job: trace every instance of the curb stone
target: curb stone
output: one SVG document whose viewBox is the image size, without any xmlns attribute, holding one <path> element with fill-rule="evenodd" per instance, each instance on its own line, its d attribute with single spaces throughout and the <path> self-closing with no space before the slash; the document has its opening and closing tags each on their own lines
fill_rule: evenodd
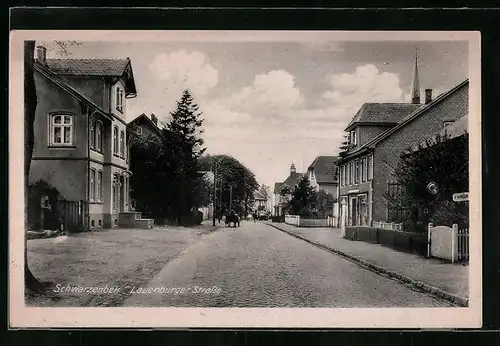
<svg viewBox="0 0 500 346">
<path fill-rule="evenodd" d="M 336 254 L 353 262 L 366 269 L 379 274 L 386 275 L 390 278 L 413 286 L 421 290 L 448 301 L 456 305 L 463 307 L 468 307 L 469 301 L 468 299 L 452 294 L 427 284 L 412 279 L 404 275 L 379 266 L 341 251 L 329 247 L 325 245 L 311 240 L 283 229 L 270 223 L 265 223 L 268 225 L 298 239 L 302 240 L 326 251 Z"/>
</svg>

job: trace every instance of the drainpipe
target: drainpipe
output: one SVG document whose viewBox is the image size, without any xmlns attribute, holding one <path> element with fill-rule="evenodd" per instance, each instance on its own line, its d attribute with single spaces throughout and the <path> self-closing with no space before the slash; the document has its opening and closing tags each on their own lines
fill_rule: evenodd
<svg viewBox="0 0 500 346">
<path fill-rule="evenodd" d="M 89 137 L 90 115 L 91 115 L 90 111 L 90 107 L 86 106 L 87 119 L 86 134 L 87 158 L 87 171 L 86 184 L 87 188 L 86 190 L 87 212 L 87 224 L 90 231 L 90 203 L 89 199 L 90 195 L 90 185 L 89 181 L 90 175 L 90 150 Z"/>
</svg>

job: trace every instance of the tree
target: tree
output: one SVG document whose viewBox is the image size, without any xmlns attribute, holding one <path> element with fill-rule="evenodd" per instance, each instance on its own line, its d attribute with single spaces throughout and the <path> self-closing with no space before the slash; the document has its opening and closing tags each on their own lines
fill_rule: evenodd
<svg viewBox="0 0 500 346">
<path fill-rule="evenodd" d="M 164 142 L 161 137 L 145 132 L 140 135 L 135 135 L 132 128 L 130 139 L 130 155 L 135 158 L 130 161 L 130 170 L 135 173 L 130 177 L 130 184 L 132 189 L 131 196 L 136 202 L 136 208 L 144 214 L 156 219 L 165 219 L 168 215 L 168 207 L 170 203 L 167 191 L 169 161 L 166 156 L 164 148 Z"/>
<path fill-rule="evenodd" d="M 343 139 L 339 148 L 340 152 L 339 151 L 339 156 L 345 156 L 347 153 L 352 147 L 351 143 L 350 142 L 349 134 L 344 134 L 343 137 Z"/>
<path fill-rule="evenodd" d="M 294 215 L 298 215 L 302 217 L 309 217 L 314 216 L 317 197 L 316 192 L 310 184 L 308 177 L 304 175 L 299 181 L 295 187 L 292 192 L 290 201 L 286 204 L 286 209 L 289 213 Z"/>
<path fill-rule="evenodd" d="M 332 194 L 322 190 L 316 193 L 315 214 L 314 216 L 320 218 L 326 218 L 329 216 L 333 216 L 333 208 L 336 198 Z"/>
<path fill-rule="evenodd" d="M 200 167 L 204 170 L 211 170 L 215 172 L 216 186 L 217 190 L 216 201 L 216 214 L 221 215 L 228 212 L 231 209 L 239 214 L 248 213 L 253 204 L 254 199 L 253 194 L 259 187 L 254 174 L 245 166 L 233 157 L 226 155 L 217 155 L 213 156 L 207 155 L 200 158 Z"/>
<path fill-rule="evenodd" d="M 35 82 L 33 65 L 34 57 L 35 41 L 24 41 L 24 124 L 24 168 L 25 206 L 25 232 L 28 230 L 28 201 L 29 175 L 34 146 L 34 124 L 36 113 L 36 109 L 38 101 Z M 29 268 L 27 252 L 27 235 L 25 234 L 25 249 L 24 253 L 25 267 L 24 273 L 26 289 L 33 291 L 39 291 L 44 289 L 46 285 L 42 283 L 34 276 Z"/>
<path fill-rule="evenodd" d="M 468 134 L 451 139 L 444 136 L 438 136 L 433 140 L 428 140 L 424 146 L 420 145 L 416 150 L 410 148 L 405 152 L 401 154 L 399 162 L 393 174 L 398 188 L 387 192 L 384 196 L 387 200 L 390 208 L 402 212 L 407 218 L 408 228 L 414 228 L 418 224 L 425 224 L 430 221 L 435 221 L 451 223 L 468 223 L 467 203 L 450 203 L 453 193 L 468 191 L 469 185 Z M 429 192 L 427 186 L 431 181 L 438 185 L 438 192 L 435 196 Z"/>
<path fill-rule="evenodd" d="M 202 114 L 189 91 L 184 89 L 180 100 L 177 103 L 177 107 L 175 111 L 171 113 L 171 117 L 166 129 L 165 134 L 169 146 L 173 177 L 172 194 L 175 198 L 175 203 L 171 205 L 171 210 L 175 221 L 179 224 L 184 219 L 188 217 L 193 208 L 197 207 L 200 202 L 198 192 L 196 189 L 202 182 L 203 177 L 200 173 L 200 168 L 198 160 L 203 154 L 205 150 L 201 136 L 203 132 L 201 127 L 203 123 Z"/>
</svg>

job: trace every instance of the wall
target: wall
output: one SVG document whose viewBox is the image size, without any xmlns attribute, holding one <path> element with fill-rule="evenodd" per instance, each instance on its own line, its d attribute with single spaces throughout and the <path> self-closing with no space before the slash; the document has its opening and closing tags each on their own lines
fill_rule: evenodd
<svg viewBox="0 0 500 346">
<path fill-rule="evenodd" d="M 58 86 L 36 71 L 34 74 L 38 101 L 34 126 L 34 139 L 35 139 L 33 156 L 41 158 L 46 157 L 67 157 L 80 158 L 87 157 L 88 152 L 87 131 L 87 116 L 82 114 L 82 110 L 79 101 L 74 98 Z M 73 120 L 73 142 L 74 146 L 65 148 L 49 148 L 49 112 L 65 111 L 74 115 Z"/>
<path fill-rule="evenodd" d="M 456 120 L 468 114 L 468 86 L 467 83 L 446 99 L 440 102 L 420 116 L 377 144 L 374 155 L 374 185 L 373 220 L 378 221 L 387 221 L 387 202 L 383 195 L 387 190 L 387 184 L 392 178 L 391 173 L 398 163 L 401 152 L 411 146 L 419 144 L 443 129 L 443 122 Z"/>
<path fill-rule="evenodd" d="M 387 126 L 363 125 L 358 127 L 358 140 L 359 146 L 360 146 L 371 140 L 380 134 L 388 129 L 393 126 Z"/>
<path fill-rule="evenodd" d="M 48 160 L 39 160 L 33 159 L 31 163 L 29 180 L 30 184 L 42 179 L 57 188 L 65 200 L 77 201 L 86 199 L 87 181 L 87 174 L 88 162 L 85 160 L 66 160 L 62 159 Z"/>
<path fill-rule="evenodd" d="M 317 186 L 319 186 L 319 189 L 331 194 L 336 198 L 337 198 L 337 193 L 338 185 L 336 184 L 327 184 L 321 183 Z"/>
<path fill-rule="evenodd" d="M 102 77 L 94 76 L 59 76 L 60 79 L 64 81 L 75 89 L 80 93 L 92 101 L 101 108 L 106 109 L 104 101 L 105 97 L 105 83 Z"/>
</svg>

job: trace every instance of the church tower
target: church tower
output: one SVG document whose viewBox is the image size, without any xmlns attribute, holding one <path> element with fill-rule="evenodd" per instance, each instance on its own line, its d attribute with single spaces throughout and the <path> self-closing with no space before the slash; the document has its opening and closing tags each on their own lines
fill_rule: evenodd
<svg viewBox="0 0 500 346">
<path fill-rule="evenodd" d="M 292 163 L 290 167 L 290 171 L 291 175 L 292 173 L 296 173 L 296 169 L 294 163 Z"/>
<path fill-rule="evenodd" d="M 411 93 L 411 103 L 414 104 L 420 104 L 420 88 L 418 72 L 418 51 L 417 49 L 415 56 L 415 62 L 414 67 L 412 84 Z"/>
</svg>

